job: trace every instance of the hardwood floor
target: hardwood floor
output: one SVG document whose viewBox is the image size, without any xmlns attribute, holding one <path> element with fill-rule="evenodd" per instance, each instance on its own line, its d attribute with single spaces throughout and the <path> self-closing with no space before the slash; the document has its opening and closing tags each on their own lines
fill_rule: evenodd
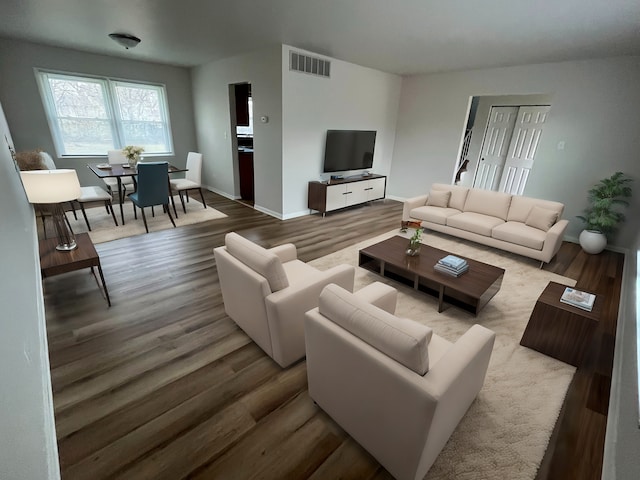
<svg viewBox="0 0 640 480">
<path fill-rule="evenodd" d="M 45 279 L 45 300 L 56 423 L 63 479 L 250 479 L 387 479 L 391 476 L 309 400 L 306 389 L 306 369 L 303 361 L 284 371 L 268 357 L 225 315 L 213 257 L 213 248 L 222 244 L 227 231 L 236 231 L 266 247 L 292 241 L 297 246 L 300 259 L 308 261 L 399 226 L 402 204 L 389 200 L 323 217 L 316 215 L 281 221 L 208 191 L 207 203 L 230 216 L 223 219 L 96 245 L 114 306 L 109 308 L 88 270 Z M 606 296 L 608 304 L 585 363 L 577 371 L 537 478 L 541 479 L 600 479 L 600 475 L 623 256 L 609 252 L 594 257 L 583 254 L 577 245 L 566 243 L 555 261 L 546 268 L 578 280 L 578 287 Z"/>
</svg>

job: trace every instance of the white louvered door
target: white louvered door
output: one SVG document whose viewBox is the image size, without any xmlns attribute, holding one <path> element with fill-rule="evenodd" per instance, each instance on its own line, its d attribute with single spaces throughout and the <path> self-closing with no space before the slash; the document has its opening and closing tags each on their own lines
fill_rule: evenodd
<svg viewBox="0 0 640 480">
<path fill-rule="evenodd" d="M 499 187 L 500 191 L 519 195 L 523 194 L 529 174 L 533 166 L 544 125 L 548 117 L 550 106 L 523 106 L 519 108 L 518 116 L 502 174 Z"/>
<path fill-rule="evenodd" d="M 519 108 L 520 107 L 492 107 L 489 118 L 489 122 L 485 133 L 480 160 L 476 173 L 473 186 L 477 188 L 489 190 L 496 190 L 499 184 L 502 173 L 506 160 Z"/>
</svg>

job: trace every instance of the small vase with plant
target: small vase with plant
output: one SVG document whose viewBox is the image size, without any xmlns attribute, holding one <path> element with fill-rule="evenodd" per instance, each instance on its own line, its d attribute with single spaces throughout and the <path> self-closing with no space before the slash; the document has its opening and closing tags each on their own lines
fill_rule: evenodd
<svg viewBox="0 0 640 480">
<path fill-rule="evenodd" d="M 126 158 L 130 167 L 134 167 L 140 158 L 141 153 L 144 152 L 144 147 L 128 145 L 123 148 L 122 151 Z"/>
<path fill-rule="evenodd" d="M 408 248 L 406 252 L 407 256 L 415 256 L 419 255 L 421 243 L 422 228 L 418 227 L 413 235 L 410 239 Z"/>
<path fill-rule="evenodd" d="M 619 211 L 619 207 L 625 207 L 630 204 L 626 199 L 631 197 L 633 191 L 629 185 L 633 180 L 620 172 L 616 172 L 611 177 L 603 179 L 591 188 L 588 193 L 589 207 L 585 210 L 583 215 L 576 217 L 584 222 L 585 228 L 580 235 L 579 240 L 584 251 L 593 254 L 599 253 L 607 246 L 607 241 L 617 230 L 620 223 L 624 221 L 625 217 L 623 213 Z"/>
</svg>

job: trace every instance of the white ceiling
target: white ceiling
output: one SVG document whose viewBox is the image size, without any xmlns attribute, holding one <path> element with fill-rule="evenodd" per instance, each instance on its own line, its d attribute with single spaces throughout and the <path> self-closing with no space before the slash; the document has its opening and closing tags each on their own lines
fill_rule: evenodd
<svg viewBox="0 0 640 480">
<path fill-rule="evenodd" d="M 339 59 L 393 73 L 406 74 L 458 70 L 627 55 L 640 55 L 640 0 L 275 0 L 1 0 L 0 35 L 86 51 L 183 66 L 192 66 L 260 49 L 266 46 L 283 43 Z M 125 50 L 106 36 L 113 32 L 132 33 L 143 41 L 135 49 Z"/>
</svg>

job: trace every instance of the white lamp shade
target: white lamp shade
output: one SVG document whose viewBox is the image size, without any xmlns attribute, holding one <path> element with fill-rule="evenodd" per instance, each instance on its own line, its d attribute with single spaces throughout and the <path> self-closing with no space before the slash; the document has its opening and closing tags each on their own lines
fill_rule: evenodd
<svg viewBox="0 0 640 480">
<path fill-rule="evenodd" d="M 44 170 L 24 171 L 20 173 L 25 191 L 29 202 L 33 204 L 45 204 L 58 203 L 78 199 L 82 193 L 76 171 L 72 169 L 57 169 L 55 170 Z"/>
</svg>

